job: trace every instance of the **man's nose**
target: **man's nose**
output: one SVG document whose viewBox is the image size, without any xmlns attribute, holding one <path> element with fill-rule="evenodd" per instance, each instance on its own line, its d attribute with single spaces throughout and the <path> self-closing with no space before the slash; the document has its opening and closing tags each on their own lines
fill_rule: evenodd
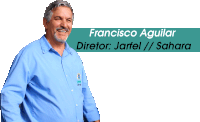
<svg viewBox="0 0 200 122">
<path fill-rule="evenodd" d="M 68 25 L 66 20 L 62 20 L 61 26 L 65 28 L 67 28 L 67 24 Z"/>
</svg>

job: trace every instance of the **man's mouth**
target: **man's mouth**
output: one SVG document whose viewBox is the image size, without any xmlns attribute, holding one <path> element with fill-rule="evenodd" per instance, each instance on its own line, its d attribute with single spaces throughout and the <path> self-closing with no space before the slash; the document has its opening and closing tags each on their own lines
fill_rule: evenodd
<svg viewBox="0 0 200 122">
<path fill-rule="evenodd" d="M 59 32 L 64 32 L 65 33 L 69 31 L 69 29 L 68 28 L 60 27 L 55 29 Z"/>
<path fill-rule="evenodd" d="M 61 29 L 56 30 L 59 32 L 63 32 L 66 33 L 68 31 Z"/>
</svg>

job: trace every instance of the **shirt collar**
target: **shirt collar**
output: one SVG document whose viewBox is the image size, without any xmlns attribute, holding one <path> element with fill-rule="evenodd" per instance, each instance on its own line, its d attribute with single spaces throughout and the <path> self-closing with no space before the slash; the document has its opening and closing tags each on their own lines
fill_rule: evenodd
<svg viewBox="0 0 200 122">
<path fill-rule="evenodd" d="M 47 52 L 51 49 L 53 49 L 51 45 L 47 40 L 45 36 L 46 35 L 43 35 L 40 40 L 41 46 L 41 47 L 43 54 Z M 70 48 L 68 44 L 67 43 L 66 41 L 65 43 L 65 49 L 69 54 L 73 54 L 72 53 L 70 50 Z"/>
</svg>

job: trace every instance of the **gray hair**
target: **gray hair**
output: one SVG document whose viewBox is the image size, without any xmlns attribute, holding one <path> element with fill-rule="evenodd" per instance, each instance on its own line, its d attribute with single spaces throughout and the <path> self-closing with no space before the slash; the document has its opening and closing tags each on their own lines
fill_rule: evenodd
<svg viewBox="0 0 200 122">
<path fill-rule="evenodd" d="M 49 5 L 46 9 L 44 15 L 44 17 L 47 21 L 48 23 L 50 21 L 53 14 L 52 10 L 57 7 L 61 6 L 65 6 L 70 8 L 72 12 L 72 23 L 74 19 L 74 15 L 73 10 L 70 4 L 71 3 L 69 3 L 66 1 L 61 0 L 57 0 L 53 2 L 49 4 Z"/>
</svg>

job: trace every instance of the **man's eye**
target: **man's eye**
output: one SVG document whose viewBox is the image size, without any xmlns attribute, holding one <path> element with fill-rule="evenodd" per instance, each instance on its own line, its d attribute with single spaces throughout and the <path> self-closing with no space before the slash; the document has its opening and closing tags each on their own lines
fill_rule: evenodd
<svg viewBox="0 0 200 122">
<path fill-rule="evenodd" d="M 71 22 L 71 19 L 68 19 L 70 20 L 66 20 L 69 22 Z"/>
<path fill-rule="evenodd" d="M 55 20 L 60 20 L 60 18 L 58 17 L 56 17 Z"/>
</svg>

